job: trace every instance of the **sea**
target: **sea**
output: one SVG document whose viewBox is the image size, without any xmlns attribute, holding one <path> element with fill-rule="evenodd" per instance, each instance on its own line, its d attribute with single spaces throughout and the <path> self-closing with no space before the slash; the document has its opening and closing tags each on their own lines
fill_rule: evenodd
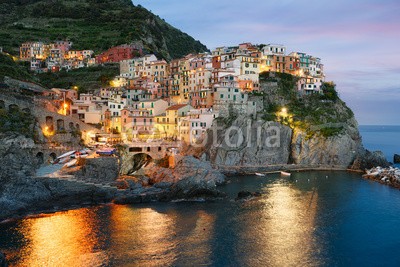
<svg viewBox="0 0 400 267">
<path fill-rule="evenodd" d="M 187 202 L 155 203 L 135 205 L 106 205 L 40 215 L 0 223 L 0 251 L 5 252 L 11 266 L 296 266 L 400 266 L 400 253 L 397 252 L 400 246 L 400 190 L 361 178 L 361 174 L 337 171 L 295 172 L 289 177 L 278 174 L 268 174 L 263 177 L 251 175 L 229 177 L 226 185 L 219 188 L 228 195 L 226 199 L 209 202 Z M 400 126 L 360 126 L 365 148 L 373 150 L 380 149 L 390 161 L 395 153 L 399 153 Z M 236 199 L 238 192 L 243 190 L 261 193 L 261 197 L 244 200 Z"/>
</svg>

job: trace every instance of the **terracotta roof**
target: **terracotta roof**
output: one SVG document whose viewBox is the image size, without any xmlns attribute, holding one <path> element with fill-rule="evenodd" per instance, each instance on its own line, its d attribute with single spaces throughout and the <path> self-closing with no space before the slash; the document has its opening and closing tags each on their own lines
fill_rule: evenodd
<svg viewBox="0 0 400 267">
<path fill-rule="evenodd" d="M 178 110 L 188 105 L 186 104 L 177 104 L 179 105 L 174 105 L 166 109 L 167 110 Z"/>
</svg>

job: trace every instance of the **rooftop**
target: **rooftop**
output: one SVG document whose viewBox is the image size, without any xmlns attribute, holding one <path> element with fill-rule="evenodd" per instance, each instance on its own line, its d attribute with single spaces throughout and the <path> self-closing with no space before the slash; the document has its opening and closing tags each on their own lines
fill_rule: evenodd
<svg viewBox="0 0 400 267">
<path fill-rule="evenodd" d="M 166 110 L 170 111 L 168 110 L 178 110 L 188 105 L 186 104 L 177 104 L 179 105 L 174 105 L 166 109 Z"/>
</svg>

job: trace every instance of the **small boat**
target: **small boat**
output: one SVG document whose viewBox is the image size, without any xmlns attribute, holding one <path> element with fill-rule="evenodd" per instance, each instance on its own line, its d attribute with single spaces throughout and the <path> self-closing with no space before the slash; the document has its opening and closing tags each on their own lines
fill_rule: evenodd
<svg viewBox="0 0 400 267">
<path fill-rule="evenodd" d="M 261 173 L 257 173 L 256 171 L 255 175 L 258 176 L 265 176 L 265 174 Z"/>
<path fill-rule="evenodd" d="M 62 167 L 67 167 L 68 168 L 73 166 L 76 165 L 77 161 L 77 159 L 74 159 L 70 161 L 63 165 L 65 166 Z"/>
<path fill-rule="evenodd" d="M 281 170 L 281 175 L 284 176 L 291 176 L 291 173 L 286 172 L 282 171 Z"/>
<path fill-rule="evenodd" d="M 70 151 L 61 155 L 62 156 L 57 157 L 57 159 L 61 159 L 72 155 L 77 151 L 74 150 L 72 151 Z"/>
<path fill-rule="evenodd" d="M 97 154 L 101 156 L 110 156 L 116 153 L 116 149 L 114 148 L 103 148 L 105 149 L 97 150 L 96 153 Z"/>
</svg>

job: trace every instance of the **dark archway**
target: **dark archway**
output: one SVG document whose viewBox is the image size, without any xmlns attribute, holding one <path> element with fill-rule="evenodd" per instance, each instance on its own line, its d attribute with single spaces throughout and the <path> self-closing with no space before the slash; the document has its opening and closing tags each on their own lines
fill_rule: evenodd
<svg viewBox="0 0 400 267">
<path fill-rule="evenodd" d="M 64 120 L 60 119 L 58 119 L 57 122 L 57 131 L 64 131 L 65 129 L 64 124 Z"/>
<path fill-rule="evenodd" d="M 76 124 L 76 129 L 79 130 L 80 130 L 80 125 L 78 124 Z"/>
<path fill-rule="evenodd" d="M 52 152 L 51 154 L 50 152 L 49 158 L 49 162 L 54 162 L 57 158 L 57 157 L 56 153 Z"/>
<path fill-rule="evenodd" d="M 49 132 L 53 132 L 54 128 L 54 124 L 53 117 L 51 116 L 47 116 L 46 119 L 46 125 L 47 129 Z"/>
<path fill-rule="evenodd" d="M 0 100 L 0 109 L 5 109 L 6 107 L 5 102 L 2 100 Z"/>
<path fill-rule="evenodd" d="M 14 104 L 10 104 L 9 107 L 9 112 L 15 112 L 19 111 L 19 106 Z"/>
<path fill-rule="evenodd" d="M 69 128 L 70 130 L 74 130 L 75 128 L 73 122 L 70 122 L 69 124 Z"/>
<path fill-rule="evenodd" d="M 120 168 L 126 170 L 125 173 L 120 173 L 123 175 L 134 175 L 136 171 L 137 171 L 148 164 L 153 160 L 151 156 L 145 153 L 139 153 L 137 154 L 136 154 L 130 158 L 132 160 L 125 161 L 127 162 L 123 164 L 128 164 L 127 168 Z"/>
<path fill-rule="evenodd" d="M 38 152 L 36 155 L 36 161 L 37 165 L 42 165 L 44 162 L 44 156 L 43 152 Z"/>
</svg>

